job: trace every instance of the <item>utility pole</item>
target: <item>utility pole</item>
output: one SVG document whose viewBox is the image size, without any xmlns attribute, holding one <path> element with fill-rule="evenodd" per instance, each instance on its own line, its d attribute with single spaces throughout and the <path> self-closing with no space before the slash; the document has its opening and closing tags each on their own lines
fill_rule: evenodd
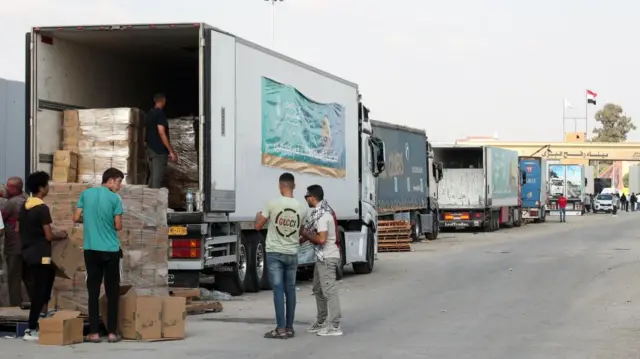
<svg viewBox="0 0 640 359">
<path fill-rule="evenodd" d="M 275 6 L 277 2 L 282 2 L 285 0 L 263 0 L 271 3 L 271 37 L 272 47 L 274 50 L 275 46 Z"/>
</svg>

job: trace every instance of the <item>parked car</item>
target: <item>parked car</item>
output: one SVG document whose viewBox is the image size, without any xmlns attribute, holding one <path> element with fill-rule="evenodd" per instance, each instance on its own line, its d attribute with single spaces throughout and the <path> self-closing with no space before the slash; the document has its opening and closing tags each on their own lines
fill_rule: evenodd
<svg viewBox="0 0 640 359">
<path fill-rule="evenodd" d="M 608 192 L 604 194 L 600 194 L 596 196 L 594 203 L 594 213 L 603 212 L 608 212 L 606 213 L 612 212 L 613 208 L 614 200 L 614 196 Z"/>
</svg>

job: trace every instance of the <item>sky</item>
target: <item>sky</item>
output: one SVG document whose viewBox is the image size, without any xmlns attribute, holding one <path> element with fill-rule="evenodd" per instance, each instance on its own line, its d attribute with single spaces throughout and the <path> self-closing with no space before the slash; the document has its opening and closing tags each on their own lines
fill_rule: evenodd
<svg viewBox="0 0 640 359">
<path fill-rule="evenodd" d="M 165 0 L 31 0 L 4 3 L 0 10 L 0 41 L 3 50 L 0 59 L 0 78 L 24 81 L 24 34 L 34 26 L 142 23 L 204 22 L 359 84 L 363 99 L 374 119 L 424 129 L 432 141 L 444 142 L 471 136 L 497 136 L 502 141 L 562 141 L 564 98 L 574 106 L 567 110 L 567 117 L 585 117 L 585 89 L 598 93 L 598 106 L 589 106 L 589 135 L 594 125 L 593 114 L 607 102 L 618 103 L 631 118 L 640 118 L 640 102 L 636 100 L 635 80 L 639 78 L 640 48 L 631 41 L 640 31 L 640 2 L 617 0 L 541 0 L 535 1 L 495 0 L 393 0 L 285 0 L 275 5 L 275 43 L 271 37 L 271 3 L 263 0 L 187 0 L 180 2 Z M 629 134 L 629 141 L 640 141 L 640 132 Z M 574 121 L 566 120 L 567 130 L 574 130 Z M 585 131 L 585 121 L 578 121 L 578 131 Z"/>
</svg>

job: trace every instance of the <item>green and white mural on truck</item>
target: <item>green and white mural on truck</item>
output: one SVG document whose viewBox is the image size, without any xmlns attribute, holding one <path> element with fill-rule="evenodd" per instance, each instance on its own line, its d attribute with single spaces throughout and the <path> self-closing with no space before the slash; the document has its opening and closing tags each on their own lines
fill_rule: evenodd
<svg viewBox="0 0 640 359">
<path fill-rule="evenodd" d="M 515 151 L 492 147 L 490 147 L 491 168 L 492 174 L 491 182 L 493 197 L 495 199 L 518 197 L 518 172 L 518 153 Z"/>
</svg>

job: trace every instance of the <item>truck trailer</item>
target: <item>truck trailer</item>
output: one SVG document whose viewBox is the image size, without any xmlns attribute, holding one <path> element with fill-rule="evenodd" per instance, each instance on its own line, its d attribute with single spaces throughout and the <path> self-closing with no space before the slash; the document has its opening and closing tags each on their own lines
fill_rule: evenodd
<svg viewBox="0 0 640 359">
<path fill-rule="evenodd" d="M 433 162 L 428 153 L 430 147 L 424 130 L 415 129 L 380 121 L 372 121 L 374 135 L 382 140 L 385 145 L 385 169 L 378 178 L 376 194 L 376 205 L 379 219 L 383 220 L 406 219 L 410 221 L 412 228 L 412 239 L 416 242 L 423 233 L 429 239 L 436 239 L 439 231 L 438 224 L 438 205 L 437 196 L 432 196 L 430 185 L 439 180 L 436 173 L 429 165 Z"/>
<path fill-rule="evenodd" d="M 191 251 L 169 251 L 169 285 L 190 288 L 199 287 L 201 275 L 214 276 L 218 288 L 234 295 L 270 288 L 266 273 L 264 231 L 254 230 L 254 219 L 268 201 L 278 197 L 278 177 L 284 172 L 292 172 L 296 179 L 296 197 L 302 201 L 307 185 L 320 184 L 338 219 L 342 265 L 352 264 L 354 272 L 366 274 L 372 272 L 377 248 L 375 194 L 377 176 L 384 168 L 384 143 L 373 136 L 367 110 L 361 102 L 358 85 L 203 23 L 182 24 L 103 25 L 46 27 L 35 27 L 26 35 L 27 141 L 26 169 L 52 171 L 52 153 L 60 148 L 62 110 L 69 109 L 130 107 L 151 108 L 154 93 L 163 92 L 168 98 L 167 117 L 194 116 L 197 120 L 198 186 L 194 191 L 193 210 L 167 212 L 171 246 L 189 244 Z M 300 252 L 300 264 L 309 264 L 310 248 Z"/>
<path fill-rule="evenodd" d="M 546 208 L 548 192 L 548 186 L 546 169 L 547 167 L 546 160 L 539 157 L 520 157 L 520 167 L 526 176 L 526 180 L 522 185 L 521 191 L 522 213 L 523 220 L 532 220 L 536 223 L 544 222 L 546 218 Z"/>
<path fill-rule="evenodd" d="M 524 175 L 519 168 L 518 152 L 489 146 L 459 145 L 434 147 L 434 158 L 442 163 L 443 169 L 443 177 L 439 184 L 440 228 L 456 228 L 481 227 L 488 231 L 498 230 L 502 226 L 519 226 L 522 222 L 519 191 L 520 181 L 524 181 Z"/>
<path fill-rule="evenodd" d="M 553 164 L 548 164 L 548 169 L 549 191 L 547 207 L 547 215 L 558 216 L 560 215 L 559 209 L 557 201 L 560 196 L 567 198 L 566 215 L 580 215 L 584 214 L 584 208 L 585 170 L 583 165 L 567 164 Z"/>
</svg>

